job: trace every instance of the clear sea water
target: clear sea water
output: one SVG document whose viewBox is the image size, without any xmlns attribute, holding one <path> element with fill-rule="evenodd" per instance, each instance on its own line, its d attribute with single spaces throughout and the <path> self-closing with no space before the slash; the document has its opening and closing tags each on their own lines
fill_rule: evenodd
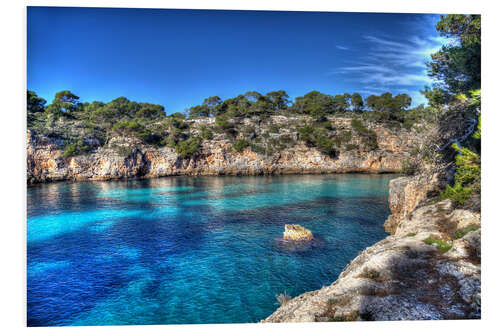
<svg viewBox="0 0 500 333">
<path fill-rule="evenodd" d="M 256 322 L 270 315 L 278 306 L 275 296 L 285 291 L 292 297 L 331 284 L 359 251 L 385 237 L 383 222 L 389 214 L 387 198 L 390 175 L 302 175 L 296 176 L 216 177 L 176 177 L 145 180 L 46 184 L 28 188 L 27 255 L 27 318 L 29 326 L 213 323 L 241 323 Z M 286 224 L 299 224 L 311 230 L 317 239 L 310 244 L 296 245 L 280 240 Z"/>
</svg>

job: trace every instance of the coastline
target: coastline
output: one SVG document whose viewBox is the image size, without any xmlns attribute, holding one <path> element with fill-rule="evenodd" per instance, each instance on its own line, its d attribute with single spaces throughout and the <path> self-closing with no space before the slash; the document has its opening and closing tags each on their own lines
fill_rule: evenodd
<svg viewBox="0 0 500 333">
<path fill-rule="evenodd" d="M 415 131 L 400 130 L 396 133 L 382 126 L 373 128 L 377 135 L 378 150 L 341 150 L 334 156 L 326 155 L 314 147 L 299 144 L 268 155 L 255 152 L 248 148 L 241 152 L 233 151 L 231 141 L 221 139 L 205 140 L 199 150 L 191 156 L 181 157 L 174 148 L 145 146 L 121 137 L 112 138 L 113 142 L 120 142 L 128 150 L 124 153 L 111 148 L 112 144 L 96 147 L 93 151 L 86 154 L 68 157 L 64 157 L 64 143 L 58 139 L 36 134 L 31 131 L 27 131 L 27 180 L 28 184 L 65 180 L 75 181 L 90 180 L 153 178 L 167 176 L 184 176 L 253 175 L 354 173 L 400 173 L 405 163 L 411 156 L 411 150 L 422 144 L 424 135 Z M 363 139 L 359 136 L 354 136 L 350 141 L 356 145 Z"/>
<path fill-rule="evenodd" d="M 428 187 L 414 187 L 424 178 L 437 189 L 444 184 L 433 174 L 428 176 L 400 177 L 390 181 L 389 201 L 391 213 L 384 226 L 392 234 L 364 250 L 348 264 L 337 280 L 328 286 L 299 295 L 282 305 L 261 323 L 278 322 L 351 321 L 364 320 L 420 320 L 443 319 L 481 319 L 481 232 L 480 197 L 474 197 L 475 204 L 463 209 L 456 209 L 449 199 L 441 200 L 432 197 L 433 190 Z M 395 206 L 390 202 L 401 202 Z M 403 181 L 406 186 L 398 186 Z"/>
<path fill-rule="evenodd" d="M 300 295 L 283 305 L 261 322 L 291 322 L 373 320 L 402 320 L 480 318 L 480 211 L 465 209 L 455 209 L 449 200 L 436 200 L 436 196 L 453 177 L 452 169 L 429 171 L 410 177 L 399 177 L 391 180 L 388 197 L 391 214 L 383 226 L 391 235 L 362 251 L 346 268 L 330 286 Z M 411 132 L 401 131 L 397 137 L 385 128 L 377 127 L 378 149 L 369 151 L 342 151 L 336 156 L 325 155 L 313 147 L 298 145 L 269 156 L 258 154 L 248 149 L 241 152 L 233 151 L 229 142 L 222 140 L 209 140 L 203 143 L 199 151 L 189 157 L 181 158 L 172 147 L 157 148 L 135 145 L 129 142 L 127 147 L 134 147 L 129 154 L 124 155 L 106 147 L 100 147 L 88 154 L 64 158 L 61 146 L 56 140 L 28 132 L 28 185 L 58 181 L 96 181 L 146 179 L 177 176 L 236 176 L 305 174 L 400 174 L 415 148 L 425 140 Z M 478 227 L 459 239 L 451 241 L 455 231 L 472 227 Z M 421 281 L 431 275 L 431 287 L 422 295 L 419 290 Z M 440 240 L 452 244 L 448 252 L 442 254 L 436 246 Z M 453 298 L 463 284 L 459 299 Z M 440 304 L 449 304 L 451 310 L 438 306 Z M 429 243 L 427 239 L 435 239 L 435 243 Z"/>
</svg>

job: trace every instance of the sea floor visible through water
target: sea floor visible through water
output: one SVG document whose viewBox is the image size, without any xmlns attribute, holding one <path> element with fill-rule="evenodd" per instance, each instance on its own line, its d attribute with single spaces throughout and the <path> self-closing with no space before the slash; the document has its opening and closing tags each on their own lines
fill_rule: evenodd
<svg viewBox="0 0 500 333">
<path fill-rule="evenodd" d="M 245 323 L 256 322 L 269 316 L 278 306 L 276 295 L 285 292 L 293 297 L 332 283 L 358 252 L 387 236 L 382 225 L 389 214 L 387 199 L 389 182 L 395 175 L 319 175 L 191 177 L 173 177 L 141 180 L 42 184 L 28 188 L 27 255 L 27 326 L 228 323 Z M 311 230 L 315 238 L 312 242 L 297 245 L 281 240 L 285 224 L 299 224 Z"/>
</svg>

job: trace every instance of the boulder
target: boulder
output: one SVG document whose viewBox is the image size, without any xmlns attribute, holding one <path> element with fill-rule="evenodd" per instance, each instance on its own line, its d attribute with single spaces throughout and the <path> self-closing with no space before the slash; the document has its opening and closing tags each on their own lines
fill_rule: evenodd
<svg viewBox="0 0 500 333">
<path fill-rule="evenodd" d="M 313 239 L 314 238 L 311 231 L 299 225 L 290 225 L 286 224 L 285 227 L 285 231 L 283 235 L 284 240 L 303 241 L 309 241 Z"/>
</svg>

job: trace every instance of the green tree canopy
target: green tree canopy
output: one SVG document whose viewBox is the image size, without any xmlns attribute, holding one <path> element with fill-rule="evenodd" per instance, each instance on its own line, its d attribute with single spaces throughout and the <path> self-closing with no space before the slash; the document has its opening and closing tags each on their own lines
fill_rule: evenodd
<svg viewBox="0 0 500 333">
<path fill-rule="evenodd" d="M 46 100 L 42 98 L 37 96 L 37 94 L 33 91 L 27 90 L 27 109 L 28 113 L 34 113 L 41 112 L 45 111 L 45 108 Z"/>
<path fill-rule="evenodd" d="M 214 115 L 216 112 L 218 106 L 222 104 L 222 100 L 217 96 L 207 97 L 203 102 L 203 106 L 205 106 L 209 110 L 208 114 L 204 111 L 203 113 L 207 115 L 203 115 L 203 116 L 207 116 Z"/>
<path fill-rule="evenodd" d="M 272 91 L 266 94 L 267 98 L 269 99 L 272 104 L 273 111 L 274 110 L 282 110 L 287 108 L 289 103 L 290 103 L 289 96 L 284 90 L 280 90 L 276 91 Z"/>
<path fill-rule="evenodd" d="M 344 112 L 348 110 L 349 106 L 350 95 L 348 94 L 344 94 L 342 95 L 336 95 L 333 99 L 333 106 L 335 111 L 338 112 Z"/>
<path fill-rule="evenodd" d="M 442 15 L 440 20 L 436 26 L 437 31 L 443 36 L 451 39 L 451 43 L 445 45 L 437 52 L 431 55 L 432 59 L 428 66 L 428 72 L 429 76 L 437 81 L 433 89 L 427 88 L 424 94 L 429 98 L 443 98 L 443 95 L 449 94 L 453 95 L 461 93 L 467 93 L 471 90 L 480 89 L 481 79 L 481 19 L 480 15 L 465 15 L 454 14 L 450 15 Z M 441 93 L 432 90 L 440 90 Z"/>
<path fill-rule="evenodd" d="M 387 92 L 382 94 L 379 96 L 374 95 L 370 95 L 366 100 L 366 105 L 374 111 L 385 112 L 393 113 L 402 111 L 406 109 L 410 106 L 412 101 L 410 96 L 406 94 L 399 94 L 393 97 L 391 93 Z"/>
<path fill-rule="evenodd" d="M 333 97 L 330 95 L 323 94 L 318 91 L 312 91 L 301 97 L 297 97 L 295 102 L 292 107 L 293 111 L 304 114 L 308 114 L 317 119 L 319 119 L 323 117 L 327 114 L 333 113 L 334 109 Z"/>
<path fill-rule="evenodd" d="M 78 101 L 79 97 L 75 95 L 68 90 L 64 90 L 57 93 L 56 94 L 52 104 L 47 107 L 47 111 L 57 114 L 68 114 L 77 110 L 79 105 Z"/>
<path fill-rule="evenodd" d="M 358 93 L 353 93 L 351 96 L 351 104 L 354 111 L 358 112 L 362 110 L 364 105 L 362 96 Z"/>
<path fill-rule="evenodd" d="M 139 105 L 140 107 L 135 116 L 139 118 L 144 118 L 152 120 L 159 120 L 165 117 L 166 116 L 164 107 L 160 105 L 145 103 L 140 103 Z"/>
<path fill-rule="evenodd" d="M 189 110 L 189 118 L 207 117 L 210 116 L 211 112 L 210 108 L 206 105 L 198 105 L 191 107 Z"/>
</svg>

